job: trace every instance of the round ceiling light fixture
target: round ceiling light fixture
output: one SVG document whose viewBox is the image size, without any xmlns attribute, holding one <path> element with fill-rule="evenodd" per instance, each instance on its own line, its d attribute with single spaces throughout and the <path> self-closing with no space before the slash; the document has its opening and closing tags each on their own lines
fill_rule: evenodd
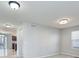
<svg viewBox="0 0 79 59">
<path fill-rule="evenodd" d="M 14 26 L 14 25 L 7 23 L 2 26 L 9 28 L 13 28 Z"/>
<path fill-rule="evenodd" d="M 20 9 L 20 4 L 18 2 L 14 1 L 9 1 L 9 5 L 11 8 L 15 10 L 16 8 L 16 11 L 19 7 Z"/>
<path fill-rule="evenodd" d="M 57 23 L 61 24 L 65 24 L 69 23 L 70 19 L 68 18 L 63 18 L 57 21 L 59 22 Z"/>
</svg>

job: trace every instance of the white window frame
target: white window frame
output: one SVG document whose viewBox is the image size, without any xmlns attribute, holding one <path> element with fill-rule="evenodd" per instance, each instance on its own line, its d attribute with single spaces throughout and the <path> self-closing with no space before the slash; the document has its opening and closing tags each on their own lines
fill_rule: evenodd
<svg viewBox="0 0 79 59">
<path fill-rule="evenodd" d="M 71 34 L 72 46 L 72 48 L 79 48 L 79 30 L 75 30 L 77 31 L 72 31 Z"/>
</svg>

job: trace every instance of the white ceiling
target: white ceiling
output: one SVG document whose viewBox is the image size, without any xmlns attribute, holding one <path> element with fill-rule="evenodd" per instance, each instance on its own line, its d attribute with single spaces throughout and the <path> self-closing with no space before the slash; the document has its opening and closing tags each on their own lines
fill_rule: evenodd
<svg viewBox="0 0 79 59">
<path fill-rule="evenodd" d="M 15 11 L 11 9 L 10 8 L 8 4 L 8 1 L 2 1 L 4 2 L 0 1 L 0 24 L 11 23 L 15 25 L 20 25 L 25 22 L 30 22 L 39 24 L 52 27 L 61 28 L 65 28 L 73 26 L 79 25 L 79 1 L 75 1 L 77 2 L 73 1 L 73 3 L 71 0 L 70 2 L 68 1 L 69 2 L 66 1 L 62 2 L 64 1 L 36 1 L 38 2 L 34 1 L 19 1 L 19 2 L 21 6 L 18 10 Z M 65 17 L 72 19 L 71 20 L 68 24 L 64 25 L 59 25 L 56 21 L 61 18 L 62 18 Z"/>
</svg>

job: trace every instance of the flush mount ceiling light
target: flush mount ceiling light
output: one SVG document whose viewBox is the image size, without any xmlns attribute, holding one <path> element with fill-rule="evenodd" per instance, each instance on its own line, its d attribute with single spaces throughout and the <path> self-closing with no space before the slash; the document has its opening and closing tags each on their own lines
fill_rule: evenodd
<svg viewBox="0 0 79 59">
<path fill-rule="evenodd" d="M 65 24 L 69 23 L 70 19 L 68 18 L 63 18 L 57 21 L 59 22 L 57 23 L 61 24 Z"/>
<path fill-rule="evenodd" d="M 11 28 L 15 26 L 11 24 L 5 24 L 2 26 L 8 27 L 6 28 Z"/>
<path fill-rule="evenodd" d="M 15 10 L 16 8 L 16 11 L 19 7 L 20 9 L 20 4 L 18 2 L 14 1 L 9 1 L 9 5 L 11 8 Z"/>
</svg>

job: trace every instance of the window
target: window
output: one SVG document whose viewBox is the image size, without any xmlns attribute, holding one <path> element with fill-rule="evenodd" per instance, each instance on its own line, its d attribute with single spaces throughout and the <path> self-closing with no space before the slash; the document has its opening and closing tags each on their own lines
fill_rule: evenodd
<svg viewBox="0 0 79 59">
<path fill-rule="evenodd" d="M 72 37 L 71 38 L 72 40 L 72 47 L 75 48 L 79 48 L 79 31 L 72 31 L 72 35 L 71 33 Z"/>
<path fill-rule="evenodd" d="M 3 34 L 0 33 L 0 56 L 7 56 L 7 37 Z"/>
</svg>

